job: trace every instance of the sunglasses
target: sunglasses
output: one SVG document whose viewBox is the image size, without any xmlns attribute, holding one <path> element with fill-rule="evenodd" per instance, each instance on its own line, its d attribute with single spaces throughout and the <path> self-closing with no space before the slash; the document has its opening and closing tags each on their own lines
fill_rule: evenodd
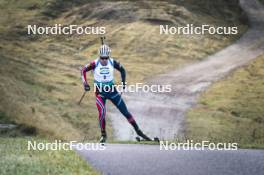
<svg viewBox="0 0 264 175">
<path fill-rule="evenodd" d="M 109 57 L 100 57 L 100 59 L 105 60 L 109 59 Z"/>
</svg>

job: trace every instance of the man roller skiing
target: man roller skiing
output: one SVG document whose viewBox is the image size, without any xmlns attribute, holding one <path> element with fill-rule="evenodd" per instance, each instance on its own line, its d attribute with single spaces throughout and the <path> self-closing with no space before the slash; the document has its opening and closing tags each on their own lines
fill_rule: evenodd
<svg viewBox="0 0 264 175">
<path fill-rule="evenodd" d="M 86 71 L 93 71 L 95 87 L 96 87 L 95 93 L 96 97 L 96 105 L 98 109 L 99 115 L 99 121 L 101 132 L 100 144 L 106 142 L 107 136 L 105 127 L 106 123 L 105 116 L 106 118 L 106 107 L 105 109 L 106 100 L 108 99 L 114 104 L 133 127 L 137 134 L 139 136 L 148 141 L 152 140 L 144 134 L 139 128 L 135 120 L 131 114 L 128 110 L 126 105 L 121 96 L 118 92 L 114 85 L 114 69 L 118 70 L 121 74 L 123 89 L 125 88 L 126 76 L 126 72 L 123 66 L 111 57 L 110 56 L 111 51 L 108 45 L 103 44 L 99 50 L 99 58 L 91 62 L 83 67 L 81 73 L 82 75 L 82 79 L 85 91 L 89 91 L 90 87 L 86 79 Z M 102 86 L 104 88 L 98 88 Z"/>
</svg>

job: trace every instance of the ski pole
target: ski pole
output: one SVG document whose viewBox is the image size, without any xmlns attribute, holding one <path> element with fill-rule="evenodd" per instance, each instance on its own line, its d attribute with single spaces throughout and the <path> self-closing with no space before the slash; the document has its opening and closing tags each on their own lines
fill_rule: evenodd
<svg viewBox="0 0 264 175">
<path fill-rule="evenodd" d="M 105 42 L 103 41 L 107 38 L 105 36 L 101 36 L 100 39 L 101 39 L 101 43 L 103 46 Z"/>
<path fill-rule="evenodd" d="M 84 91 L 84 92 L 80 99 L 78 103 L 78 105 L 80 105 L 86 93 L 86 91 Z M 105 42 L 103 41 L 107 38 L 105 36 L 101 36 L 103 37 L 100 37 L 101 41 L 102 46 Z M 81 68 L 80 69 L 81 71 Z"/>
<path fill-rule="evenodd" d="M 80 105 L 86 93 L 86 91 L 84 91 L 84 92 L 80 99 L 78 103 L 78 105 Z"/>
</svg>

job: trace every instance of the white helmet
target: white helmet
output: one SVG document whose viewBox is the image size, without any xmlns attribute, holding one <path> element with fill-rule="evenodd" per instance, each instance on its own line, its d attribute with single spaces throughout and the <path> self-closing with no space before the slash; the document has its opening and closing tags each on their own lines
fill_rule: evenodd
<svg viewBox="0 0 264 175">
<path fill-rule="evenodd" d="M 111 50 L 109 46 L 104 44 L 100 47 L 99 52 L 99 56 L 102 57 L 109 57 L 111 52 Z"/>
</svg>

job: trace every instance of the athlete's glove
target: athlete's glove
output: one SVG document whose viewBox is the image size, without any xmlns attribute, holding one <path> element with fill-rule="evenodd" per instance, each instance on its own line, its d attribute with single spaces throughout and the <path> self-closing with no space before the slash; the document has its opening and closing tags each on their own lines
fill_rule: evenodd
<svg viewBox="0 0 264 175">
<path fill-rule="evenodd" d="M 126 87 L 126 82 L 122 82 L 123 91 Z"/>
<path fill-rule="evenodd" d="M 90 91 L 90 86 L 88 84 L 84 84 L 84 90 L 86 91 Z"/>
</svg>

